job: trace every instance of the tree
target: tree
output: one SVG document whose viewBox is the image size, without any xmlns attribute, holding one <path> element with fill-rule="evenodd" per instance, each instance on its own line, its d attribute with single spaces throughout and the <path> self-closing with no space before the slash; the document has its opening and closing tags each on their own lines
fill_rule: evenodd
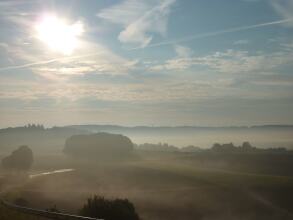
<svg viewBox="0 0 293 220">
<path fill-rule="evenodd" d="M 233 145 L 235 144 L 231 143 L 227 143 L 220 145 L 222 144 L 215 143 L 211 149 L 213 151 L 223 153 L 228 153 L 235 152 L 237 151 L 237 147 Z"/>
<path fill-rule="evenodd" d="M 244 152 L 253 152 L 257 151 L 257 148 L 252 146 L 249 142 L 246 141 L 245 143 L 244 141 L 241 147 L 241 150 Z"/>
<path fill-rule="evenodd" d="M 119 199 L 109 200 L 99 196 L 96 195 L 91 198 L 88 199 L 87 202 L 80 211 L 80 214 L 84 216 L 104 219 L 109 220 L 125 219 L 126 220 L 139 220 L 139 217 L 135 210 L 134 206 L 129 200 L 125 199 Z"/>
<path fill-rule="evenodd" d="M 16 170 L 26 171 L 30 169 L 33 163 L 33 153 L 31 149 L 27 146 L 23 145 L 25 146 L 21 146 L 16 150 L 11 153 L 12 154 L 2 159 L 2 166 L 7 169 L 11 169 Z"/>
<path fill-rule="evenodd" d="M 76 135 L 72 136 L 66 140 L 64 151 L 67 154 L 80 157 L 93 158 L 115 158 L 122 157 L 129 154 L 133 149 L 133 144 L 129 138 L 125 136 L 116 134 L 102 133 L 96 133 L 98 134 L 82 135 Z"/>
<path fill-rule="evenodd" d="M 217 143 L 215 143 L 211 149 L 214 151 L 220 151 L 221 149 L 221 144 Z"/>
</svg>

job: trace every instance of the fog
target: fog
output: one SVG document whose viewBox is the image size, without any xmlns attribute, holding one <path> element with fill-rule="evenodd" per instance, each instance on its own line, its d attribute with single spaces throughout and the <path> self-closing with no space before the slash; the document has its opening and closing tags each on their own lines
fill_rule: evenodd
<svg viewBox="0 0 293 220">
<path fill-rule="evenodd" d="M 124 133 L 129 136 L 130 136 L 135 143 L 169 143 L 181 147 L 191 145 L 199 146 L 205 148 L 211 147 L 215 143 L 227 143 L 232 142 L 237 145 L 239 145 L 244 141 L 249 141 L 255 145 L 263 148 L 272 147 L 282 147 L 293 148 L 293 131 L 280 131 L 276 130 L 274 131 L 211 131 L 202 131 L 196 132 L 189 134 L 154 134 L 149 135 L 137 134 L 131 134 Z"/>
<path fill-rule="evenodd" d="M 163 153 L 158 156 L 156 155 L 142 153 L 136 160 L 127 161 L 112 161 L 107 163 L 91 162 L 84 160 L 73 160 L 67 157 L 59 158 L 59 166 L 74 167 L 71 172 L 59 173 L 52 171 L 47 175 L 34 178 L 19 189 L 17 195 L 28 200 L 30 206 L 44 209 L 55 205 L 60 210 L 76 214 L 87 198 L 94 194 L 102 195 L 108 198 L 127 198 L 134 203 L 136 209 L 142 219 L 184 219 L 188 220 L 201 219 L 207 220 L 222 219 L 273 219 L 290 219 L 287 209 L 291 210 L 291 205 L 279 203 L 275 201 L 288 199 L 292 192 L 292 178 L 285 177 L 281 180 L 279 177 L 258 175 L 249 175 L 238 172 L 229 172 L 212 169 L 210 163 L 201 166 L 195 165 L 198 159 L 194 158 L 193 165 L 186 163 L 182 157 L 175 159 L 176 155 Z M 49 169 L 53 156 L 40 158 L 36 161 L 35 168 Z"/>
<path fill-rule="evenodd" d="M 101 196 L 109 204 L 116 199 L 127 199 L 133 206 L 140 219 L 147 220 L 174 220 L 178 219 L 191 220 L 232 220 L 236 219 L 257 220 L 261 219 L 265 220 L 292 219 L 293 177 L 293 159 L 291 126 L 208 128 L 184 127 L 144 127 L 136 128 L 113 126 L 102 126 L 94 128 L 87 126 L 77 126 L 54 128 L 45 128 L 41 126 L 28 126 L 0 130 L 1 149 L 0 160 L 5 161 L 14 154 L 11 166 L 0 166 L 0 189 L 5 200 L 33 208 L 48 210 L 57 210 L 64 213 L 81 214 L 81 209 L 93 195 Z M 6 220 L 10 210 L 5 210 L 3 219 Z M 21 157 L 29 151 L 31 157 Z M 116 209 L 112 209 L 109 214 L 118 213 Z M 12 219 L 18 219 L 18 211 Z"/>
<path fill-rule="evenodd" d="M 75 219 L 72 215 L 108 220 L 293 220 L 293 0 L 224 0 L 220 1 L 190 0 L 48 0 L 0 0 L 0 220 L 46 220 L 50 218 L 66 220 Z"/>
<path fill-rule="evenodd" d="M 66 139 L 76 134 L 87 134 L 99 132 L 107 132 L 115 134 L 121 134 L 130 138 L 134 144 L 153 143 L 167 143 L 180 148 L 191 145 L 203 148 L 209 148 L 215 143 L 233 143 L 239 145 L 248 140 L 253 145 L 261 148 L 280 147 L 285 147 L 289 149 L 293 149 L 293 126 L 266 126 L 244 127 L 126 127 L 118 126 L 96 125 L 85 125 L 81 126 L 72 126 L 47 128 L 41 127 L 22 127 L 6 129 L 0 129 L 0 152 L 8 152 L 14 147 L 22 145 L 28 145 L 33 149 L 35 153 L 43 154 L 54 153 L 59 153 L 63 150 Z"/>
</svg>

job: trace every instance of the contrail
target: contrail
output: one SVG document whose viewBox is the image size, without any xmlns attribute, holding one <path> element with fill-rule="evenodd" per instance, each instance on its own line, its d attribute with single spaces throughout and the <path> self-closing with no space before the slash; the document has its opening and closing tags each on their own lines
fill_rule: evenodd
<svg viewBox="0 0 293 220">
<path fill-rule="evenodd" d="M 192 35 L 183 38 L 167 41 L 151 44 L 147 46 L 143 47 L 138 47 L 127 49 L 129 51 L 142 49 L 147 48 L 157 47 L 165 45 L 175 44 L 177 43 L 189 41 L 202 38 L 215 36 L 223 34 L 230 33 L 247 30 L 254 29 L 262 27 L 270 26 L 278 24 L 289 23 L 287 22 L 293 21 L 293 18 L 289 18 L 291 19 L 286 19 L 258 24 L 233 28 L 229 28 L 229 29 L 212 32 L 202 34 Z M 95 56 L 99 54 L 100 53 L 90 53 L 92 54 L 87 54 L 79 56 L 75 56 L 58 58 L 53 59 L 44 61 L 42 61 L 20 65 L 10 66 L 0 68 L 0 71 L 9 70 L 20 69 L 28 67 L 46 64 L 66 60 L 77 59 L 87 57 Z"/>
<path fill-rule="evenodd" d="M 278 20 L 276 21 L 263 23 L 247 26 L 246 26 L 231 28 L 223 30 L 212 32 L 202 34 L 192 35 L 185 37 L 173 40 L 167 41 L 151 44 L 147 46 L 143 47 L 138 47 L 127 49 L 130 50 L 135 50 L 147 48 L 156 47 L 160 46 L 173 44 L 183 42 L 189 41 L 202 38 L 215 36 L 223 34 L 241 31 L 259 28 L 262 27 L 271 26 L 273 25 L 286 23 L 292 21 L 293 21 L 293 17 L 289 19 Z"/>
<path fill-rule="evenodd" d="M 9 66 L 0 68 L 0 71 L 10 70 L 26 68 L 27 67 L 36 66 L 46 64 L 52 63 L 60 61 L 76 59 L 87 57 L 95 56 L 101 53 L 96 52 L 98 53 L 84 54 L 86 55 L 75 56 L 65 57 L 57 58 L 49 60 L 42 61 L 30 63 L 25 64 L 21 65 Z"/>
</svg>

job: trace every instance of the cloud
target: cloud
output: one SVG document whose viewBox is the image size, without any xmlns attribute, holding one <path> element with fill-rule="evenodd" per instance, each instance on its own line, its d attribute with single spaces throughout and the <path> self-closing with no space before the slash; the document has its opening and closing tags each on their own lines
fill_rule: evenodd
<svg viewBox="0 0 293 220">
<path fill-rule="evenodd" d="M 221 73 L 230 73 L 234 74 L 247 73 L 255 73 L 259 71 L 263 72 L 275 68 L 284 64 L 287 64 L 293 61 L 293 55 L 292 51 L 285 51 L 272 53 L 268 54 L 262 53 L 250 54 L 246 51 L 227 50 L 222 52 L 215 52 L 212 54 L 204 56 L 180 57 L 176 57 L 172 59 L 167 60 L 162 64 L 155 65 L 150 67 L 150 71 L 181 71 L 197 66 L 205 67 L 213 71 Z"/>
<path fill-rule="evenodd" d="M 233 43 L 235 45 L 244 45 L 249 43 L 249 41 L 247 40 L 238 40 Z"/>
<path fill-rule="evenodd" d="M 178 57 L 189 57 L 191 56 L 193 52 L 190 48 L 179 45 L 175 45 L 174 48 L 176 53 Z"/>
<path fill-rule="evenodd" d="M 131 69 L 135 68 L 136 62 L 122 57 L 114 53 L 108 48 L 97 43 L 83 42 L 83 47 L 75 53 L 79 55 L 65 56 L 61 56 L 52 51 L 42 49 L 44 46 L 35 41 L 28 45 L 22 44 L 28 39 L 24 38 L 19 38 L 17 43 L 11 43 L 7 49 L 7 56 L 13 58 L 13 63 L 17 63 L 15 65 L 0 67 L 0 72 L 22 69 L 29 69 L 35 74 L 51 80 L 58 80 L 65 79 L 71 76 L 78 75 L 84 75 L 89 73 L 117 75 L 118 74 L 128 74 Z"/>
<path fill-rule="evenodd" d="M 276 21 L 261 23 L 253 25 L 244 26 L 231 28 L 207 33 L 192 35 L 172 40 L 164 41 L 157 43 L 150 44 L 144 47 L 150 48 L 157 47 L 158 47 L 166 45 L 172 45 L 184 42 L 193 41 L 193 40 L 216 36 L 225 34 L 230 33 L 238 32 L 248 30 L 260 28 L 268 26 L 278 25 L 285 24 L 293 22 L 293 18 L 287 18 L 289 19 L 276 20 Z M 138 50 L 143 48 L 141 47 L 136 47 L 128 49 L 131 50 Z"/>
<path fill-rule="evenodd" d="M 110 82 L 99 84 L 90 82 L 85 84 L 81 83 L 77 84 L 73 83 L 33 83 L 5 84 L 1 84 L 0 93 L 0 100 L 22 100 L 29 106 L 37 100 L 51 100 L 58 105 L 58 109 L 69 104 L 74 105 L 76 104 L 75 108 L 81 107 L 77 104 L 89 99 L 94 103 L 99 101 L 122 102 L 150 103 L 155 104 L 170 102 L 180 102 L 182 101 L 195 102 L 203 100 L 208 100 L 220 98 L 232 98 L 247 97 L 251 99 L 264 98 L 292 97 L 291 91 L 293 78 L 290 75 L 281 77 L 273 73 L 271 74 L 265 74 L 253 75 L 247 78 L 242 75 L 242 78 L 235 80 L 235 78 L 214 76 L 212 79 L 208 78 L 202 79 L 193 79 L 185 77 L 180 80 L 177 78 L 169 79 L 168 81 L 154 80 L 147 83 L 143 82 L 120 84 L 114 84 Z M 287 86 L 289 89 L 277 89 L 281 86 Z M 273 94 L 269 92 L 273 88 L 274 90 Z M 244 87 L 238 83 L 245 84 Z"/>
<path fill-rule="evenodd" d="M 23 5 L 34 4 L 38 1 L 36 0 L 28 0 L 24 1 L 18 0 L 10 1 L 12 0 L 2 0 L 0 3 L 0 7 L 14 7 Z"/>
<path fill-rule="evenodd" d="M 120 4 L 112 6 L 109 8 L 104 9 L 96 15 L 99 17 L 114 23 L 122 25 L 124 28 L 120 33 L 118 37 L 119 40 L 124 43 L 135 43 L 140 45 L 140 47 L 144 47 L 148 45 L 151 41 L 154 33 L 160 34 L 161 36 L 165 36 L 167 31 L 167 27 L 170 10 L 171 6 L 175 3 L 175 0 L 169 0 L 155 1 L 149 0 L 145 1 L 139 0 L 125 0 Z"/>
<path fill-rule="evenodd" d="M 155 103 L 173 101 L 204 99 L 220 96 L 222 94 L 221 90 L 226 89 L 229 82 L 222 80 L 214 80 L 213 82 L 205 80 L 196 80 L 190 81 L 186 80 L 178 82 L 175 80 L 169 80 L 165 82 L 153 80 L 152 83 L 141 83 L 141 82 L 129 84 L 114 84 L 110 82 L 101 84 L 89 83 L 84 84 L 60 83 L 47 83 L 46 85 L 41 83 L 31 83 L 9 84 L 9 89 L 2 87 L 0 89 L 0 99 L 17 99 L 25 101 L 28 103 L 37 100 L 47 99 L 54 100 L 57 102 L 64 100 L 73 103 L 88 99 L 93 100 L 120 102 L 144 102 Z M 62 107 L 62 102 L 58 104 Z M 217 89 L 217 93 L 213 92 Z"/>
<path fill-rule="evenodd" d="M 53 51 L 44 49 L 45 46 L 34 37 L 32 31 L 26 30 L 22 36 L 22 34 L 15 36 L 14 39 L 9 42 L 9 46 L 3 43 L 0 44 L 0 47 L 4 49 L 5 56 L 12 60 L 13 65 L 9 65 L 0 67 L 0 72 L 22 69 L 28 69 L 37 75 L 53 80 L 62 80 L 74 75 L 84 75 L 89 73 L 117 75 L 118 74 L 128 74 L 130 69 L 134 68 L 136 63 L 131 60 L 122 57 L 116 54 L 106 47 L 96 42 L 92 42 L 85 40 L 81 41 L 82 47 L 75 51 L 76 55 L 66 56 L 61 55 Z M 26 27 L 21 24 L 17 24 L 19 28 L 26 29 Z"/>
<path fill-rule="evenodd" d="M 1 42 L 0 43 L 0 48 L 4 49 L 6 52 L 9 47 L 7 43 Z"/>
<path fill-rule="evenodd" d="M 36 13 L 32 8 L 33 7 L 26 7 L 29 6 L 34 6 L 38 5 L 39 2 L 35 0 L 31 0 L 23 1 L 15 0 L 13 1 L 1 1 L 0 4 L 1 11 L 0 12 L 0 19 L 6 22 L 14 23 L 16 25 L 21 25 L 27 27 L 31 27 L 32 23 L 31 21 L 34 15 L 35 17 Z M 26 6 L 25 13 L 23 7 L 25 6 L 25 8 Z M 11 26 L 10 28 L 16 28 Z M 2 26 L 5 27 L 5 25 Z"/>
<path fill-rule="evenodd" d="M 74 54 L 66 57 L 48 49 L 45 45 L 40 42 L 33 28 L 36 24 L 40 13 L 38 9 L 43 5 L 38 1 L 13 1 L 1 1 L 0 6 L 4 8 L 0 13 L 0 18 L 4 23 L 3 28 L 9 27 L 10 32 L 16 33 L 14 35 L 5 39 L 5 42 L 0 42 L 0 51 L 9 62 L 1 62 L 0 72 L 10 72 L 22 69 L 29 70 L 36 75 L 52 80 L 61 80 L 69 78 L 70 76 L 83 75 L 90 73 L 115 75 L 120 74 L 128 74 L 131 69 L 135 68 L 136 62 L 127 58 L 120 56 L 107 47 L 102 45 L 97 42 L 90 41 L 84 37 L 81 41 L 81 48 L 77 48 Z M 27 2 L 29 5 L 24 12 L 23 5 L 27 6 Z"/>
<path fill-rule="evenodd" d="M 93 53 L 91 54 L 87 54 L 76 56 L 71 56 L 56 58 L 48 60 L 38 61 L 30 63 L 26 63 L 21 65 L 17 65 L 2 67 L 0 67 L 0 71 L 13 70 L 20 69 L 37 66 L 41 66 L 47 64 L 48 64 L 65 61 L 69 61 L 77 59 L 85 58 L 86 57 L 96 56 L 100 53 Z M 23 53 L 23 57 L 25 56 Z"/>
<path fill-rule="evenodd" d="M 253 84 L 255 84 L 259 86 L 273 86 L 276 88 L 280 88 L 284 89 L 285 86 L 292 87 L 293 83 L 293 76 L 291 75 L 285 74 L 267 73 L 263 74 L 255 75 L 255 76 L 251 82 Z M 288 96 L 291 96 L 291 94 L 288 94 Z M 286 93 L 286 90 L 285 91 Z"/>
<path fill-rule="evenodd" d="M 285 49 L 283 50 L 289 51 L 293 51 L 293 41 L 288 41 L 290 42 L 281 43 L 280 45 Z"/>
<path fill-rule="evenodd" d="M 241 1 L 252 3 L 260 2 L 262 0 L 243 0 Z"/>
<path fill-rule="evenodd" d="M 291 22 L 287 22 L 283 24 L 289 27 L 293 27 L 293 0 L 271 0 L 271 4 L 275 11 L 284 19 L 291 19 Z"/>
</svg>

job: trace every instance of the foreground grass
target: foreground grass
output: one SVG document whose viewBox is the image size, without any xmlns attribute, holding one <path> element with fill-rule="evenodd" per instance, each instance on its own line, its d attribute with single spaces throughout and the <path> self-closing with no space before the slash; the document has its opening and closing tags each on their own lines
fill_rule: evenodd
<svg viewBox="0 0 293 220">
<path fill-rule="evenodd" d="M 134 204 L 143 220 L 175 220 L 179 219 L 192 220 L 232 220 L 236 219 L 259 220 L 293 219 L 291 214 L 293 210 L 293 178 L 285 176 L 267 175 L 256 173 L 240 172 L 199 167 L 193 164 L 183 163 L 168 157 L 161 157 L 156 160 L 146 160 L 142 158 L 137 160 L 121 161 L 114 163 L 113 161 L 103 164 L 97 161 L 67 161 L 62 158 L 55 159 L 59 168 L 76 168 L 74 172 L 46 176 L 30 180 L 10 196 L 19 197 L 27 199 L 32 207 L 44 209 L 56 204 L 58 208 L 67 212 L 74 213 L 79 209 L 88 197 L 94 194 L 100 195 L 106 198 L 127 198 Z M 43 159 L 41 166 L 36 167 L 49 168 L 53 158 L 49 159 L 47 165 Z M 12 217 L 2 219 L 29 220 L 33 217 L 27 216 L 22 218 Z"/>
<path fill-rule="evenodd" d="M 0 205 L 0 219 L 3 220 L 47 220 L 47 218 L 40 217 L 34 216 L 27 214 L 23 213 L 10 209 L 7 208 Z"/>
<path fill-rule="evenodd" d="M 256 202 L 263 205 L 263 206 L 288 217 L 293 218 L 293 177 L 285 176 L 267 175 L 219 170 L 213 169 L 199 168 L 184 164 L 160 162 L 140 162 L 136 163 L 130 163 L 131 166 L 151 169 L 156 170 L 162 173 L 170 173 L 176 175 L 193 179 L 197 183 L 202 183 L 196 185 L 209 186 L 224 190 L 230 190 L 234 191 L 236 196 L 240 197 L 244 195 L 250 198 Z M 229 198 L 233 200 L 233 197 Z M 237 201 L 236 197 L 234 200 Z"/>
</svg>

